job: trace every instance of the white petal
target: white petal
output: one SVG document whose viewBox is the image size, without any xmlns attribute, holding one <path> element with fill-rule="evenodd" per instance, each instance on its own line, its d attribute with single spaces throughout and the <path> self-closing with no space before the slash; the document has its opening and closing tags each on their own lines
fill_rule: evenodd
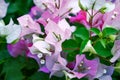
<svg viewBox="0 0 120 80">
<path fill-rule="evenodd" d="M 6 4 L 4 0 L 0 0 L 0 18 L 6 17 L 5 16 L 7 12 L 7 9 L 9 4 L 7 2 Z"/>
<path fill-rule="evenodd" d="M 50 50 L 50 46 L 47 42 L 43 41 L 39 41 L 33 44 L 33 46 L 34 46 L 41 52 L 45 54 L 51 55 L 51 52 L 48 50 Z"/>
<path fill-rule="evenodd" d="M 92 53 L 95 53 L 96 55 L 96 52 L 92 45 L 91 46 L 91 41 L 89 40 L 86 45 L 84 49 L 83 48 L 82 52 L 87 52 L 88 51 Z"/>
<path fill-rule="evenodd" d="M 34 4 L 40 8 L 43 9 L 45 8 L 42 3 L 42 0 L 33 0 Z"/>
<path fill-rule="evenodd" d="M 101 0 L 103 1 L 99 0 L 96 0 L 96 2 L 94 8 L 95 10 L 99 10 L 100 9 L 105 5 L 106 1 L 107 0 Z"/>
<path fill-rule="evenodd" d="M 105 12 L 109 12 L 113 10 L 115 8 L 115 4 L 110 3 L 106 3 L 105 6 L 106 8 Z"/>
<path fill-rule="evenodd" d="M 38 41 L 43 41 L 43 38 L 38 37 L 36 34 L 31 35 L 33 36 L 33 43 L 37 42 Z"/>
<path fill-rule="evenodd" d="M 11 43 L 15 40 L 19 38 L 21 31 L 21 26 L 19 25 L 13 24 L 15 25 L 9 26 L 9 28 L 10 34 L 6 37 L 7 43 Z"/>
</svg>

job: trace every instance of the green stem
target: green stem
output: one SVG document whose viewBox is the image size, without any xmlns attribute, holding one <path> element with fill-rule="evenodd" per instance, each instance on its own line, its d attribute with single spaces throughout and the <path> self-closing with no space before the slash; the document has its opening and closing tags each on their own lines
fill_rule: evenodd
<svg viewBox="0 0 120 80">
<path fill-rule="evenodd" d="M 71 80 L 66 74 L 65 78 L 66 76 L 66 80 Z"/>
<path fill-rule="evenodd" d="M 63 70 L 63 72 L 65 75 L 65 80 L 71 80 L 67 75 L 65 70 L 64 72 Z"/>
</svg>

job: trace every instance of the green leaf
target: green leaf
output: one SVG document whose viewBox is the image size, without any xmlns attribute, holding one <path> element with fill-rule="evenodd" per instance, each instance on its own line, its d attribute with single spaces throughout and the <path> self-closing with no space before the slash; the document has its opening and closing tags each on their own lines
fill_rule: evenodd
<svg viewBox="0 0 120 80">
<path fill-rule="evenodd" d="M 80 54 L 81 54 L 86 45 L 88 41 L 89 40 L 86 40 L 82 41 L 80 48 Z"/>
<path fill-rule="evenodd" d="M 116 34 L 118 32 L 115 28 L 107 27 L 105 28 L 104 28 L 102 32 L 104 37 L 108 37 L 107 36 Z"/>
<path fill-rule="evenodd" d="M 8 44 L 4 43 L 0 43 L 0 64 L 4 63 L 7 58 L 11 57 L 8 52 L 7 49 L 6 45 Z"/>
<path fill-rule="evenodd" d="M 89 31 L 84 27 L 77 27 L 76 31 L 73 33 L 76 37 L 79 37 L 83 40 L 89 39 Z"/>
<path fill-rule="evenodd" d="M 10 57 L 10 56 L 7 50 L 3 50 L 1 51 L 0 52 L 0 64 L 4 63 L 6 61 L 4 60 Z"/>
<path fill-rule="evenodd" d="M 97 28 L 92 28 L 89 30 L 97 35 L 101 34 L 100 33 L 100 30 Z"/>
<path fill-rule="evenodd" d="M 51 78 L 48 76 L 50 75 L 42 72 L 37 72 L 35 73 L 31 76 L 30 76 L 28 80 L 65 80 L 65 77 L 58 77 L 52 76 Z"/>
<path fill-rule="evenodd" d="M 30 80 L 49 80 L 49 75 L 45 73 L 41 72 L 37 72 L 33 74 L 29 79 Z"/>
<path fill-rule="evenodd" d="M 6 43 L 6 40 L 4 36 L 3 38 L 0 34 L 0 44 L 3 43 L 1 44 Z"/>
<path fill-rule="evenodd" d="M 78 49 L 78 45 L 76 41 L 72 39 L 71 39 L 64 41 L 62 45 L 62 48 L 64 52 L 72 52 Z"/>
<path fill-rule="evenodd" d="M 97 54 L 103 57 L 108 57 L 112 55 L 111 52 L 111 48 L 108 44 L 105 49 L 103 46 L 103 43 L 102 45 L 100 41 L 99 41 L 97 42 L 96 43 L 94 46 L 95 51 L 96 49 Z"/>
<path fill-rule="evenodd" d="M 23 66 L 17 59 L 13 59 L 11 58 L 9 59 L 5 62 L 3 67 L 2 74 L 5 73 L 5 80 L 23 80 L 24 77 L 21 71 L 21 70 L 23 67 Z"/>
<path fill-rule="evenodd" d="M 15 3 L 14 3 L 10 4 L 10 6 L 8 8 L 8 13 L 14 13 L 18 11 L 19 9 L 18 5 Z"/>
<path fill-rule="evenodd" d="M 76 56 L 79 52 L 74 52 L 76 51 L 72 52 L 71 52 L 67 54 L 67 61 L 70 62 L 74 61 Z"/>
<path fill-rule="evenodd" d="M 103 47 L 106 48 L 105 40 L 104 39 L 100 39 L 100 41 Z"/>
</svg>

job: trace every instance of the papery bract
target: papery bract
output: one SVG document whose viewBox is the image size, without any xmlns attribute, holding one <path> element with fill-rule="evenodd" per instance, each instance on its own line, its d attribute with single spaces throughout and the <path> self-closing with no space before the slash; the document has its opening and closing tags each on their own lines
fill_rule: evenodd
<svg viewBox="0 0 120 80">
<path fill-rule="evenodd" d="M 46 59 L 46 66 L 50 72 L 51 72 L 50 77 L 53 75 L 60 77 L 62 77 L 64 75 L 63 71 L 66 70 L 70 70 L 65 66 L 67 65 L 67 61 L 63 58 L 60 56 L 60 53 L 56 53 L 51 56 L 47 56 Z"/>
<path fill-rule="evenodd" d="M 76 16 L 70 18 L 70 22 L 73 22 L 71 23 L 76 22 L 83 24 L 85 27 L 89 28 L 90 27 L 88 22 L 87 19 L 87 12 L 85 11 L 80 10 Z"/>
<path fill-rule="evenodd" d="M 45 28 L 46 33 L 47 35 L 45 39 L 45 41 L 54 46 L 55 46 L 55 51 L 61 51 L 62 50 L 61 45 L 63 41 L 70 38 L 72 30 L 71 32 L 71 30 L 70 25 L 65 21 L 67 20 L 62 19 L 64 20 L 59 21 L 59 23 L 57 24 L 51 20 L 49 21 Z"/>
<path fill-rule="evenodd" d="M 106 18 L 107 18 L 105 14 L 99 13 L 98 13 L 94 16 L 93 20 L 92 27 L 95 27 L 101 30 L 102 32 L 102 28 L 103 29 Z"/>
<path fill-rule="evenodd" d="M 11 43 L 18 39 L 19 39 L 21 31 L 21 26 L 16 24 L 13 24 L 15 23 L 11 20 L 13 19 L 11 19 L 8 25 L 4 25 L 4 24 L 3 22 L 1 26 L 0 24 L 0 36 L 5 36 L 7 43 Z"/>
<path fill-rule="evenodd" d="M 11 56 L 16 57 L 20 55 L 27 55 L 25 54 L 29 51 L 28 50 L 27 46 L 24 40 L 19 40 L 17 43 L 13 44 L 8 44 L 7 47 L 9 52 Z"/>
<path fill-rule="evenodd" d="M 44 12 L 43 9 L 40 8 L 36 6 L 34 6 L 33 8 L 32 6 L 30 13 L 29 12 L 30 16 L 34 19 L 32 20 L 36 20 L 41 17 L 42 13 Z"/>
<path fill-rule="evenodd" d="M 119 1 L 116 5 L 115 9 L 111 12 L 107 13 L 106 14 L 107 17 L 106 17 L 104 25 L 105 27 L 107 25 L 112 26 L 117 29 L 120 29 L 120 23 L 119 25 L 120 20 L 120 16 L 119 18 L 120 14 L 119 11 L 120 13 L 120 7 L 119 9 L 120 5 Z"/>
<path fill-rule="evenodd" d="M 30 15 L 25 15 L 23 16 L 18 18 L 18 20 L 20 24 L 22 27 L 21 37 L 26 36 L 24 35 L 28 35 L 32 33 L 43 34 L 43 32 L 41 32 L 41 29 L 39 24 L 34 21 L 33 20 Z"/>
<path fill-rule="evenodd" d="M 98 70 L 96 75 L 95 78 L 98 78 L 100 80 L 112 80 L 111 74 L 112 76 L 114 69 L 114 67 L 112 66 L 107 66 L 103 64 L 100 64 L 99 62 Z"/>
<path fill-rule="evenodd" d="M 44 12 L 41 16 L 37 21 L 38 22 L 44 25 L 45 27 L 50 19 L 51 20 L 52 20 L 57 23 L 59 22 L 60 19 L 61 21 L 61 17 L 57 16 L 54 15 L 54 14 L 47 10 L 48 11 L 44 11 Z"/>
<path fill-rule="evenodd" d="M 84 10 L 88 10 L 93 9 L 97 11 L 101 10 L 99 11 L 103 10 L 101 11 L 106 12 L 112 11 L 115 7 L 115 3 L 114 5 L 111 1 L 101 0 L 103 1 L 99 0 L 79 0 L 80 4 L 80 7 Z"/>
<path fill-rule="evenodd" d="M 120 58 L 120 40 L 116 40 L 113 47 L 111 51 L 113 55 L 113 56 L 110 61 L 113 62 L 114 62 Z"/>
<path fill-rule="evenodd" d="M 33 0 L 34 4 L 39 7 L 43 9 L 45 8 L 42 3 L 41 0 Z"/>
<path fill-rule="evenodd" d="M 28 57 L 32 58 L 36 60 L 39 66 L 38 72 L 39 71 L 41 71 L 45 73 L 50 73 L 50 72 L 43 63 L 42 65 L 41 63 L 41 59 L 35 54 L 31 54 L 29 51 L 27 54 L 27 58 Z"/>
<path fill-rule="evenodd" d="M 32 54 L 38 54 L 36 55 L 41 54 L 45 54 L 43 55 L 47 54 L 45 55 L 51 55 L 50 49 L 50 45 L 46 42 L 45 42 L 43 38 L 41 38 L 34 34 L 33 37 L 33 45 L 30 47 L 29 48 Z"/>
<path fill-rule="evenodd" d="M 74 74 L 72 75 L 76 75 L 73 77 L 78 77 L 76 78 L 80 79 L 86 76 L 87 77 L 90 79 L 94 78 L 95 74 L 96 76 L 98 65 L 98 61 L 96 60 L 87 60 L 85 57 L 85 55 L 77 55 L 76 58 L 76 64 L 74 68 L 71 72 L 72 73 Z"/>
<path fill-rule="evenodd" d="M 76 10 L 80 11 L 78 9 L 78 7 L 79 9 L 78 4 L 74 5 L 74 6 L 70 4 L 74 2 L 75 3 L 77 3 L 77 0 L 76 1 L 70 0 L 55 0 L 57 1 L 53 0 L 44 0 L 46 1 L 40 0 L 34 0 L 34 2 L 38 2 L 36 1 L 41 2 L 42 2 L 43 5 L 48 9 L 56 16 L 65 17 L 67 14 L 68 16 L 68 14 L 71 10 L 72 8 L 76 9 L 75 8 L 77 9 L 72 12 L 78 12 Z M 40 4 L 36 3 L 34 4 L 38 5 Z"/>
<path fill-rule="evenodd" d="M 7 10 L 9 3 L 7 3 L 3 0 L 0 0 L 0 19 L 4 17 L 5 17 L 5 16 L 7 12 Z"/>
</svg>

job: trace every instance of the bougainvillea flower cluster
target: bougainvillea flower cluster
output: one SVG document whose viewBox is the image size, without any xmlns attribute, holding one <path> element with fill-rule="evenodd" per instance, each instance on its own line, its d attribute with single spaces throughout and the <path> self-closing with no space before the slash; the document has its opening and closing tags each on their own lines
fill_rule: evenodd
<svg viewBox="0 0 120 80">
<path fill-rule="evenodd" d="M 118 0 L 33 0 L 35 6 L 32 7 L 29 13 L 24 15 L 17 18 L 19 24 L 15 24 L 12 19 L 10 21 L 8 25 L 5 25 L 4 21 L 2 19 L 6 14 L 7 8 L 9 4 L 10 3 L 5 3 L 5 1 L 4 0 L 0 0 L 0 13 L 0 37 L 4 38 L 5 39 L 7 44 L 7 48 L 11 56 L 15 58 L 19 56 L 23 56 L 27 57 L 32 58 L 38 63 L 39 67 L 38 71 L 46 73 L 48 73 L 50 79 L 52 76 L 61 77 L 66 77 L 66 80 L 70 80 L 74 78 L 79 79 L 86 78 L 89 80 L 99 79 L 100 80 L 112 80 L 112 75 L 115 70 L 116 64 L 120 62 L 120 38 L 119 40 L 120 33 L 119 35 L 120 27 L 120 17 L 119 19 L 120 11 L 120 1 Z"/>
</svg>

